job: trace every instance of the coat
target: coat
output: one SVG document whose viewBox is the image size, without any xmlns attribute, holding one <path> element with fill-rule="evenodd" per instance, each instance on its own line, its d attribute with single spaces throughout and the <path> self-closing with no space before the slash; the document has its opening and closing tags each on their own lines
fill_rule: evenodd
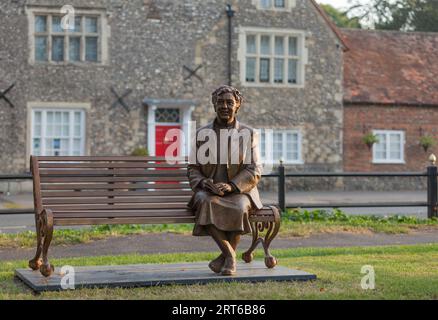
<svg viewBox="0 0 438 320">
<path fill-rule="evenodd" d="M 227 164 L 227 173 L 229 182 L 235 186 L 237 193 L 246 194 L 250 197 L 252 203 L 257 209 L 261 209 L 263 206 L 261 202 L 258 190 L 257 185 L 261 178 L 262 170 L 260 159 L 258 140 L 258 136 L 253 128 L 243 124 L 236 120 L 235 128 L 239 133 L 242 130 L 248 130 L 251 134 L 250 148 L 251 162 L 246 159 L 247 153 L 239 152 L 239 163 L 233 164 Z M 196 162 L 188 164 L 188 177 L 190 186 L 195 193 L 200 190 L 199 185 L 201 181 L 207 178 L 213 178 L 218 165 L 214 163 L 199 164 L 197 157 Z M 214 121 L 197 130 L 196 137 L 202 130 L 207 129 L 213 130 Z M 196 149 L 191 151 L 197 151 L 204 142 L 196 140 Z M 193 203 L 195 195 L 193 195 L 187 206 L 191 207 Z M 239 146 L 243 151 L 243 139 L 240 139 Z"/>
</svg>

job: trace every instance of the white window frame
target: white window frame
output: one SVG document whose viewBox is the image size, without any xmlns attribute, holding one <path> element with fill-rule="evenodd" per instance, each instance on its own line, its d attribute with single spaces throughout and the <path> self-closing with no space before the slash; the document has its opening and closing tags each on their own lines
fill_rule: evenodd
<svg viewBox="0 0 438 320">
<path fill-rule="evenodd" d="M 296 0 L 284 0 L 285 2 L 285 6 L 283 7 L 275 7 L 274 2 L 276 0 L 270 0 L 271 4 L 270 7 L 267 8 L 262 6 L 261 3 L 262 0 L 252 0 L 253 5 L 255 5 L 258 10 L 263 10 L 282 11 L 291 11 L 291 9 L 296 7 Z"/>
<path fill-rule="evenodd" d="M 304 164 L 302 152 L 302 135 L 301 130 L 293 129 L 260 129 L 259 135 L 260 137 L 259 145 L 261 162 L 265 164 L 278 164 L 280 159 L 277 159 L 262 157 L 262 133 L 265 133 L 265 155 L 269 153 L 266 149 L 267 145 L 272 147 L 270 154 L 273 156 L 273 135 L 278 132 L 282 133 L 282 147 L 283 147 L 281 159 L 282 159 L 284 164 Z M 291 134 L 297 134 L 297 139 L 298 147 L 297 151 L 298 155 L 298 159 L 294 160 L 287 159 L 287 134 Z"/>
<path fill-rule="evenodd" d="M 380 134 L 386 135 L 386 157 L 384 160 L 376 158 L 376 144 L 373 145 L 373 159 L 372 163 L 377 164 L 405 164 L 405 132 L 401 130 L 373 130 L 373 135 Z M 390 144 L 389 135 L 391 134 L 396 134 L 400 135 L 400 149 L 401 159 L 391 159 L 389 158 L 390 152 Z"/>
<path fill-rule="evenodd" d="M 29 26 L 28 31 L 30 51 L 29 64 L 44 64 L 63 65 L 67 64 L 92 65 L 104 65 L 108 64 L 108 41 L 109 31 L 107 19 L 104 10 L 94 9 L 75 9 L 75 16 L 82 16 L 82 29 L 80 33 L 75 33 L 68 30 L 61 32 L 52 33 L 52 16 L 65 16 L 60 12 L 60 8 L 56 9 L 52 7 L 34 6 L 27 6 L 26 10 Z M 64 36 L 64 61 L 52 61 L 51 57 L 52 53 L 51 42 L 52 44 L 52 36 Z M 85 60 L 85 40 L 87 36 L 97 36 L 98 40 L 97 47 L 97 61 L 89 61 Z M 37 61 L 35 58 L 35 37 L 39 35 L 47 37 L 47 61 Z M 69 61 L 69 37 L 80 37 L 80 61 Z M 99 32 L 93 34 L 85 32 L 85 17 L 94 17 L 98 19 L 97 26 Z M 46 24 L 46 33 L 35 33 L 35 17 L 40 15 L 47 17 Z"/>
<path fill-rule="evenodd" d="M 305 67 L 308 62 L 308 51 L 305 45 L 305 40 L 306 32 L 302 30 L 286 29 L 261 28 L 247 27 L 241 27 L 239 30 L 239 40 L 238 59 L 240 63 L 240 80 L 242 85 L 246 87 L 261 87 L 284 88 L 305 88 Z M 282 37 L 295 37 L 297 40 L 297 56 L 288 56 L 288 50 L 287 41 L 285 41 L 285 51 L 287 54 L 281 57 L 285 59 L 283 75 L 285 80 L 281 83 L 274 82 L 275 68 L 275 58 L 280 56 L 275 55 L 275 36 Z M 270 57 L 270 77 L 269 82 L 260 82 L 260 58 L 264 57 Z M 255 82 L 246 82 L 246 61 L 248 57 L 251 58 L 256 58 L 256 68 L 255 72 L 256 76 Z M 297 83 L 288 83 L 288 59 L 297 59 Z M 269 56 L 260 54 L 260 42 L 261 36 L 270 36 L 271 46 L 272 51 Z M 247 54 L 247 37 L 247 36 L 256 35 L 256 46 L 259 51 L 255 54 Z"/>
<path fill-rule="evenodd" d="M 34 115 L 33 110 L 39 110 L 54 111 L 61 110 L 84 111 L 81 124 L 82 128 L 81 136 L 83 137 L 81 148 L 81 152 L 83 152 L 87 156 L 90 152 L 90 147 L 89 142 L 86 135 L 87 129 L 87 118 L 91 108 L 91 103 L 73 102 L 38 102 L 27 102 L 27 120 L 26 141 L 26 158 L 28 159 L 33 152 L 33 137 L 34 129 L 33 127 L 35 122 L 33 120 Z M 26 168 L 29 169 L 29 164 L 27 161 Z"/>
</svg>

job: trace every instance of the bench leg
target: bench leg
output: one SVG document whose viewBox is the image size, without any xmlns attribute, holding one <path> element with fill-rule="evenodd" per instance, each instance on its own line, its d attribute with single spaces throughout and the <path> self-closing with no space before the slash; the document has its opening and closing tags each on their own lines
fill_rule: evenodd
<svg viewBox="0 0 438 320">
<path fill-rule="evenodd" d="M 37 238 L 37 246 L 35 255 L 33 259 L 29 261 L 28 266 L 33 270 L 39 270 L 42 263 L 41 255 L 42 251 L 42 232 L 43 234 L 42 227 L 42 219 L 41 214 L 37 213 L 35 215 L 36 232 Z"/>
<path fill-rule="evenodd" d="M 251 262 L 253 259 L 253 252 L 260 242 L 263 247 L 265 255 L 265 265 L 269 268 L 274 268 L 277 264 L 277 259 L 270 254 L 269 247 L 272 241 L 278 233 L 280 225 L 280 215 L 277 208 L 271 207 L 274 214 L 274 221 L 264 222 L 257 221 L 251 222 L 253 239 L 250 248 L 242 255 L 242 259 L 247 263 Z M 265 231 L 266 229 L 266 233 L 264 238 L 259 234 Z"/>
<path fill-rule="evenodd" d="M 53 233 L 53 213 L 49 208 L 43 211 L 43 237 L 42 260 L 42 264 L 40 268 L 40 271 L 43 276 L 48 277 L 54 272 L 54 266 L 49 262 L 48 257 L 48 250 L 52 239 Z"/>
</svg>

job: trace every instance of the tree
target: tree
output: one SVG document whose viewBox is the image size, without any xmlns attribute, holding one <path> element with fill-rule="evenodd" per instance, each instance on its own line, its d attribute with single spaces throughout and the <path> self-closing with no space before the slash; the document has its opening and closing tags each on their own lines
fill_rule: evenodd
<svg viewBox="0 0 438 320">
<path fill-rule="evenodd" d="M 349 17 L 356 17 L 363 24 L 373 26 L 377 29 L 410 31 L 415 31 L 438 32 L 438 0 L 371 0 L 368 4 L 364 4 L 358 0 L 351 0 L 352 4 L 345 14 Z"/>
<path fill-rule="evenodd" d="M 322 4 L 320 5 L 323 9 L 338 27 L 347 28 L 360 28 L 362 27 L 358 18 L 356 17 L 350 18 L 348 17 L 346 12 L 343 12 L 339 10 L 328 4 Z"/>
</svg>

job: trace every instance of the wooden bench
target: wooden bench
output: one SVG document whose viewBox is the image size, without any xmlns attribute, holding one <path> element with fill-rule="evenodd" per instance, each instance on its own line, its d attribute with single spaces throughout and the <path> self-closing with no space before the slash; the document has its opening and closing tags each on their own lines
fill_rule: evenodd
<svg viewBox="0 0 438 320">
<path fill-rule="evenodd" d="M 55 269 L 48 261 L 48 250 L 52 239 L 54 226 L 92 225 L 105 224 L 151 224 L 174 223 L 193 223 L 195 218 L 193 212 L 186 206 L 193 192 L 188 185 L 186 158 L 173 164 L 167 164 L 164 158 L 156 157 L 108 156 L 80 156 L 61 157 L 31 156 L 30 161 L 32 175 L 37 239 L 37 248 L 35 256 L 29 263 L 29 267 L 40 272 L 46 277 L 51 275 Z M 265 253 L 265 263 L 268 268 L 273 268 L 278 262 L 269 252 L 269 245 L 278 232 L 280 224 L 279 210 L 274 205 L 252 212 L 249 219 L 252 227 L 252 245 L 242 256 L 245 262 L 252 262 L 254 249 L 261 242 Z"/>
</svg>

